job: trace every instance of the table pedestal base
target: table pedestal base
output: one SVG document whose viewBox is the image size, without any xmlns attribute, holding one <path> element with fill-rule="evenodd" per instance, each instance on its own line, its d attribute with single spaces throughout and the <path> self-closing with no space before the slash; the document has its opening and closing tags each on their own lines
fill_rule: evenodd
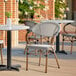
<svg viewBox="0 0 76 76">
<path fill-rule="evenodd" d="M 55 52 L 58 53 L 66 54 L 67 56 L 67 54 L 68 53 L 63 50 Z"/>
<path fill-rule="evenodd" d="M 22 66 L 18 65 L 14 65 L 8 68 L 6 65 L 0 65 L 0 71 L 3 71 L 7 70 L 11 71 L 14 70 L 19 71 L 19 68 Z"/>
</svg>

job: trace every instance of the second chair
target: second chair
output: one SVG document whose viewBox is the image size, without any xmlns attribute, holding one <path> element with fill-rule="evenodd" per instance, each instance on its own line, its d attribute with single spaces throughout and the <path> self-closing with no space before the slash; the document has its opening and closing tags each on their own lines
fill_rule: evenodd
<svg viewBox="0 0 76 76">
<path fill-rule="evenodd" d="M 50 22 L 42 22 L 44 23 L 40 23 L 36 25 L 32 28 L 32 32 L 36 34 L 37 35 L 39 35 L 43 37 L 41 38 L 45 37 L 49 37 L 53 38 L 57 36 L 59 32 L 60 28 L 58 24 Z M 45 73 L 47 73 L 47 67 L 48 63 L 47 65 L 48 61 L 48 53 L 50 49 L 54 54 L 58 68 L 60 68 L 59 64 L 58 59 L 55 52 L 54 45 L 52 44 L 46 44 L 40 43 L 42 44 L 38 43 L 40 44 L 28 44 L 27 42 L 26 49 L 26 70 L 28 70 L 28 55 L 30 54 L 29 49 L 31 52 L 31 49 L 37 49 L 38 51 L 41 50 L 42 52 L 45 51 L 46 62 L 45 63 Z M 39 59 L 39 66 L 40 64 L 41 56 Z"/>
<path fill-rule="evenodd" d="M 64 25 L 63 30 L 64 33 L 62 35 L 62 49 L 64 52 L 64 41 L 71 42 L 71 48 L 70 53 L 72 54 L 73 43 L 76 41 L 76 22 L 72 23 L 69 23 Z"/>
</svg>

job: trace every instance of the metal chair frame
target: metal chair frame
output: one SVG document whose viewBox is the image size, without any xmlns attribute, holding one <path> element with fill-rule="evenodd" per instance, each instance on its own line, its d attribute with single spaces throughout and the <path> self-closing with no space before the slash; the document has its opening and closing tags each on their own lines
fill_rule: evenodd
<svg viewBox="0 0 76 76">
<path fill-rule="evenodd" d="M 49 52 L 49 50 L 52 50 L 52 52 L 53 52 L 55 57 L 58 68 L 60 68 L 60 65 L 59 65 L 58 59 L 55 52 L 55 49 L 53 48 L 53 45 L 45 45 L 42 43 L 42 39 L 43 37 L 52 37 L 52 38 L 56 37 L 58 35 L 60 28 L 58 24 L 55 23 L 52 23 L 52 22 L 44 22 L 44 23 L 41 23 L 36 25 L 32 28 L 32 30 L 36 35 L 40 35 L 41 37 L 40 37 L 40 42 L 41 42 L 41 44 L 40 43 L 39 44 L 29 44 L 28 43 L 26 44 L 26 70 L 28 70 L 28 56 L 31 53 L 29 51 L 30 48 L 37 49 L 40 52 L 40 56 L 39 56 L 39 67 L 41 62 L 41 55 L 42 55 L 42 51 L 45 49 L 47 51 L 45 52 L 46 62 L 45 62 L 45 73 L 47 73 L 47 66 L 48 65 L 47 62 L 48 62 L 48 52 Z M 45 34 L 45 31 L 47 32 L 48 29 L 48 33 L 47 34 Z M 54 26 L 56 27 L 53 29 Z M 45 28 L 45 29 L 42 29 L 42 28 Z M 50 47 L 50 49 L 48 49 Z M 50 31 L 53 30 L 53 31 Z M 41 32 L 41 31 L 43 31 Z M 52 32 L 52 33 L 51 33 Z M 54 32 L 54 33 L 53 32 Z M 53 34 L 52 34 L 53 33 Z M 53 39 L 52 39 L 53 40 Z"/>
<path fill-rule="evenodd" d="M 70 54 L 72 54 L 73 44 L 76 40 L 76 27 L 75 23 L 67 23 L 69 24 L 65 24 L 63 28 L 63 32 L 64 32 L 62 35 L 62 50 L 64 50 L 64 41 L 70 41 L 71 43 L 71 47 Z M 71 28 L 70 29 L 70 27 L 71 27 Z"/>
</svg>

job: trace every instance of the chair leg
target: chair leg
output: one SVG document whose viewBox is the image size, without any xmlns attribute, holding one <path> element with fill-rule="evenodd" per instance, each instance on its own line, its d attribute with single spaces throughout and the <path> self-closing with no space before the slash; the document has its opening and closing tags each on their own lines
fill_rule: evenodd
<svg viewBox="0 0 76 76">
<path fill-rule="evenodd" d="M 47 69 L 48 61 L 48 53 L 46 49 L 46 56 L 45 67 L 45 73 L 47 73 Z"/>
<path fill-rule="evenodd" d="M 37 50 L 35 48 L 35 56 L 37 56 Z"/>
<path fill-rule="evenodd" d="M 41 57 L 42 53 L 40 49 L 39 61 L 39 67 L 41 63 Z"/>
<path fill-rule="evenodd" d="M 71 49 L 70 54 L 72 54 L 73 42 L 72 40 L 71 42 Z"/>
<path fill-rule="evenodd" d="M 56 60 L 56 62 L 59 69 L 60 67 L 58 60 L 58 59 L 55 52 L 54 51 L 54 55 Z"/>
<path fill-rule="evenodd" d="M 3 59 L 2 48 L 2 44 L 1 46 L 1 50 L 0 48 L 1 54 L 1 64 L 3 64 Z"/>
<path fill-rule="evenodd" d="M 26 50 L 26 46 L 24 52 L 25 55 Z"/>
<path fill-rule="evenodd" d="M 26 72 L 28 69 L 28 50 L 27 48 L 26 57 Z"/>
</svg>

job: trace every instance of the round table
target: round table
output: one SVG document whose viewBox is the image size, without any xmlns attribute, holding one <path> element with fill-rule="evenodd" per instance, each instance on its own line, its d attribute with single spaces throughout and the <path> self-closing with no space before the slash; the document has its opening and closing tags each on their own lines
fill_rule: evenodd
<svg viewBox="0 0 76 76">
<path fill-rule="evenodd" d="M 12 66 L 11 63 L 11 31 L 21 30 L 28 29 L 29 29 L 29 26 L 17 25 L 8 26 L 6 25 L 0 25 L 0 30 L 7 31 L 7 65 L 0 65 L 0 70 L 13 70 L 11 69 L 18 70 L 19 71 L 18 67 L 20 67 L 20 65 L 16 65 Z"/>
<path fill-rule="evenodd" d="M 60 24 L 63 23 L 71 23 L 76 21 L 73 20 L 44 20 L 40 22 L 52 22 Z"/>
</svg>

